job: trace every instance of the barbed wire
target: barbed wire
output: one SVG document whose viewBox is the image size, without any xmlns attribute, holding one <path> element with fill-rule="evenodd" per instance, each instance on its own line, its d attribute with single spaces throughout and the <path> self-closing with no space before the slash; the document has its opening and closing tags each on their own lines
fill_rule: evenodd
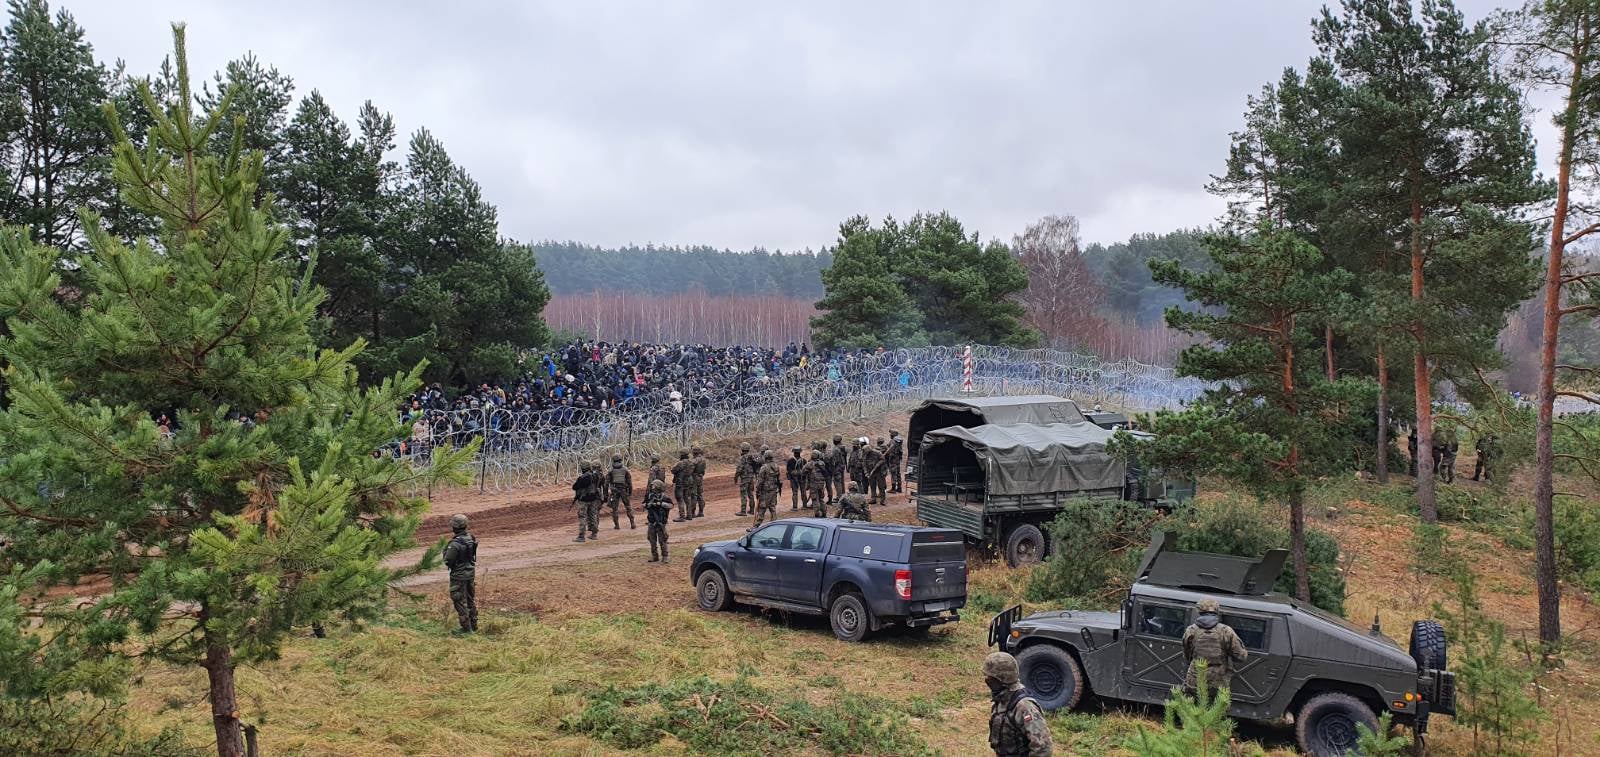
<svg viewBox="0 0 1600 757">
<path fill-rule="evenodd" d="M 481 492 L 510 490 L 553 483 L 574 476 L 579 463 L 621 455 L 630 467 L 644 467 L 655 454 L 670 468 L 678 450 L 734 436 L 786 435 L 831 427 L 878 414 L 907 409 L 927 398 L 961 393 L 964 381 L 962 347 L 929 347 L 850 357 L 821 372 L 792 371 L 767 382 L 758 381 L 716 399 L 685 397 L 679 405 L 664 399 L 652 405 L 599 410 L 566 408 L 520 411 L 495 406 L 438 412 L 423 432 L 393 446 L 386 452 L 415 466 L 427 466 L 433 448 L 442 445 L 458 448 L 482 437 L 484 445 L 474 463 L 476 476 L 473 486 Z M 1172 369 L 1129 360 L 1107 361 L 1091 355 L 1052 350 L 973 346 L 973 394 L 988 396 L 1052 394 L 1071 398 L 1090 408 L 1095 405 L 1141 410 L 1177 407 L 1198 397 L 1205 387 L 1199 380 L 1174 376 Z"/>
</svg>

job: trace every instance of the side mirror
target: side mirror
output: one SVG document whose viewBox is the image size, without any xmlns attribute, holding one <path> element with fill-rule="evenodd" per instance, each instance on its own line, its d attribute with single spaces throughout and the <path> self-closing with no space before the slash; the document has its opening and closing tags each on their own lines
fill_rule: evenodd
<svg viewBox="0 0 1600 757">
<path fill-rule="evenodd" d="M 751 543 L 751 537 L 748 535 L 738 540 L 738 545 L 742 548 L 747 550 L 750 549 Z"/>
</svg>

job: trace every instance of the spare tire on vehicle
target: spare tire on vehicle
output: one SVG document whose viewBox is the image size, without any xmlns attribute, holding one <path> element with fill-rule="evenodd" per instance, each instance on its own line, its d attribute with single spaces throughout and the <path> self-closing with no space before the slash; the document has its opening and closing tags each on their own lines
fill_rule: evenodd
<svg viewBox="0 0 1600 757">
<path fill-rule="evenodd" d="M 1441 624 L 1435 620 L 1420 620 L 1414 622 L 1411 631 L 1409 650 L 1412 657 L 1416 662 L 1420 670 L 1433 669 L 1447 669 L 1447 648 L 1445 632 Z"/>
</svg>

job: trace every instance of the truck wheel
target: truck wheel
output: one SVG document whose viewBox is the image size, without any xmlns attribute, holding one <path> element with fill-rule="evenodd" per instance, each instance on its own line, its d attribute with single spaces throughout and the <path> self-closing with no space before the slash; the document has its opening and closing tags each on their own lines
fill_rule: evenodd
<svg viewBox="0 0 1600 757">
<path fill-rule="evenodd" d="M 731 602 L 725 578 L 717 568 L 711 568 L 702 572 L 696 583 L 698 604 L 701 609 L 710 612 L 719 612 L 727 609 Z"/>
<path fill-rule="evenodd" d="M 1357 725 L 1364 725 L 1373 732 L 1377 731 L 1379 722 L 1370 707 L 1355 697 L 1341 692 L 1326 692 L 1315 696 L 1302 707 L 1295 717 L 1298 744 L 1304 753 L 1318 757 L 1342 757 L 1355 751 L 1358 739 Z"/>
<path fill-rule="evenodd" d="M 1004 554 L 1009 565 L 1014 568 L 1036 564 L 1042 560 L 1046 549 L 1044 536 L 1038 527 L 1031 524 L 1023 524 L 1014 528 L 1007 537 L 1004 546 Z"/>
<path fill-rule="evenodd" d="M 1047 644 L 1041 644 L 1024 649 L 1017 657 L 1021 682 L 1031 693 L 1042 709 L 1048 711 L 1073 709 L 1079 702 L 1083 691 L 1083 675 L 1079 663 L 1067 652 L 1059 647 Z"/>
<path fill-rule="evenodd" d="M 1413 623 L 1410 639 L 1410 653 L 1420 670 L 1433 669 L 1447 669 L 1447 656 L 1445 630 L 1437 620 L 1421 620 Z"/>
<path fill-rule="evenodd" d="M 833 631 L 838 638 L 847 642 L 859 642 L 865 639 L 870 631 L 871 621 L 869 612 L 865 602 L 861 595 L 854 593 L 844 593 L 835 598 L 830 607 L 830 622 Z"/>
</svg>

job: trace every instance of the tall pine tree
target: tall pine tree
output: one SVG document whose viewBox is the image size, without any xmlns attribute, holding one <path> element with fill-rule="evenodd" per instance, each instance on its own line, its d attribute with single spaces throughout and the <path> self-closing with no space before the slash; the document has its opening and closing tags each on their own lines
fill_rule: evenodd
<svg viewBox="0 0 1600 757">
<path fill-rule="evenodd" d="M 827 294 L 815 307 L 824 313 L 811 320 L 813 343 L 822 348 L 861 348 L 917 346 L 927 342 L 921 328 L 921 315 L 890 272 L 883 230 L 874 229 L 866 216 L 856 216 L 841 224 L 839 241 L 833 252 L 832 264 L 820 274 Z"/>
</svg>

